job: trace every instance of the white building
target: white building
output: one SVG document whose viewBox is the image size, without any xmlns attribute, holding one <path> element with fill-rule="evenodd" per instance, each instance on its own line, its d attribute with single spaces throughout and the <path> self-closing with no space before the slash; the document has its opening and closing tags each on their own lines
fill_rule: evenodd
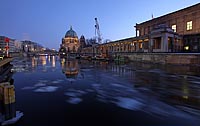
<svg viewBox="0 0 200 126">
<path fill-rule="evenodd" d="M 22 51 L 22 42 L 17 40 L 15 40 L 14 43 L 15 48 L 15 52 L 19 52 Z"/>
<path fill-rule="evenodd" d="M 14 52 L 15 48 L 15 46 L 14 41 L 16 40 L 7 37 L 5 36 L 0 36 L 0 53 L 5 53 L 6 51 L 6 47 L 8 46 L 9 53 L 10 52 Z M 6 37 L 9 41 L 10 42 L 6 42 Z"/>
</svg>

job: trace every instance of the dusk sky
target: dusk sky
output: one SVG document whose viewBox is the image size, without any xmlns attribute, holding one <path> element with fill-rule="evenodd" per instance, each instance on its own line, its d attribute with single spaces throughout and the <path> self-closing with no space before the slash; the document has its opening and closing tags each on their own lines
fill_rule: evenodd
<svg viewBox="0 0 200 126">
<path fill-rule="evenodd" d="M 87 38 L 91 38 L 95 36 L 95 22 L 94 18 L 97 17 L 100 27 L 100 31 L 104 40 L 106 39 L 115 40 L 131 37 L 135 36 L 135 31 L 134 27 L 136 23 L 141 23 L 148 20 L 152 19 L 152 13 L 155 18 L 181 9 L 195 4 L 199 3 L 199 0 L 0 0 L 0 36 L 6 36 L 14 39 L 21 40 L 30 40 L 39 43 L 45 47 L 58 49 L 62 39 L 65 35 L 65 34 L 70 28 L 71 25 L 79 37 L 83 34 Z"/>
</svg>

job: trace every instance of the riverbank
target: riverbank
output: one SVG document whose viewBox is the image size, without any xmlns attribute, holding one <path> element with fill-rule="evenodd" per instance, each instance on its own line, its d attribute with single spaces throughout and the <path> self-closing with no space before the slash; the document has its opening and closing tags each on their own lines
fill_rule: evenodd
<svg viewBox="0 0 200 126">
<path fill-rule="evenodd" d="M 200 53 L 119 53 L 115 55 L 121 55 L 119 56 L 125 57 L 129 59 L 129 61 L 137 61 L 151 63 L 166 64 L 183 65 L 199 65 L 200 63 Z"/>
</svg>

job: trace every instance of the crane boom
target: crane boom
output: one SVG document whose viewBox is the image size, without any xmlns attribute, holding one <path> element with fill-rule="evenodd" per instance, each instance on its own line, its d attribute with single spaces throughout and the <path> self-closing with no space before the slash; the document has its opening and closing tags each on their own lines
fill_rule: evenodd
<svg viewBox="0 0 200 126">
<path fill-rule="evenodd" d="M 98 20 L 97 22 L 97 18 L 95 18 L 95 37 L 98 44 L 101 44 L 102 39 L 101 36 L 99 25 Z"/>
</svg>

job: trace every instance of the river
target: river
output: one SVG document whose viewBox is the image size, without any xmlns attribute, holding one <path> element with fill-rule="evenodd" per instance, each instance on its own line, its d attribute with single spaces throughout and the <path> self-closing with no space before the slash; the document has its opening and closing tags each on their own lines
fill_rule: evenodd
<svg viewBox="0 0 200 126">
<path fill-rule="evenodd" d="M 122 126 L 199 126 L 200 122 L 200 67 L 149 64 L 134 62 L 126 64 L 120 63 L 113 63 L 96 61 L 78 60 L 73 59 L 71 60 L 64 59 L 54 56 L 39 56 L 41 57 L 23 58 L 16 58 L 12 61 L 13 66 L 12 70 L 14 73 L 12 77 L 14 81 L 16 102 L 15 105 L 16 110 L 22 111 L 25 115 L 15 124 L 18 126 L 50 126 L 83 125 L 87 126 L 90 125 L 97 126 L 95 125 Z"/>
</svg>

